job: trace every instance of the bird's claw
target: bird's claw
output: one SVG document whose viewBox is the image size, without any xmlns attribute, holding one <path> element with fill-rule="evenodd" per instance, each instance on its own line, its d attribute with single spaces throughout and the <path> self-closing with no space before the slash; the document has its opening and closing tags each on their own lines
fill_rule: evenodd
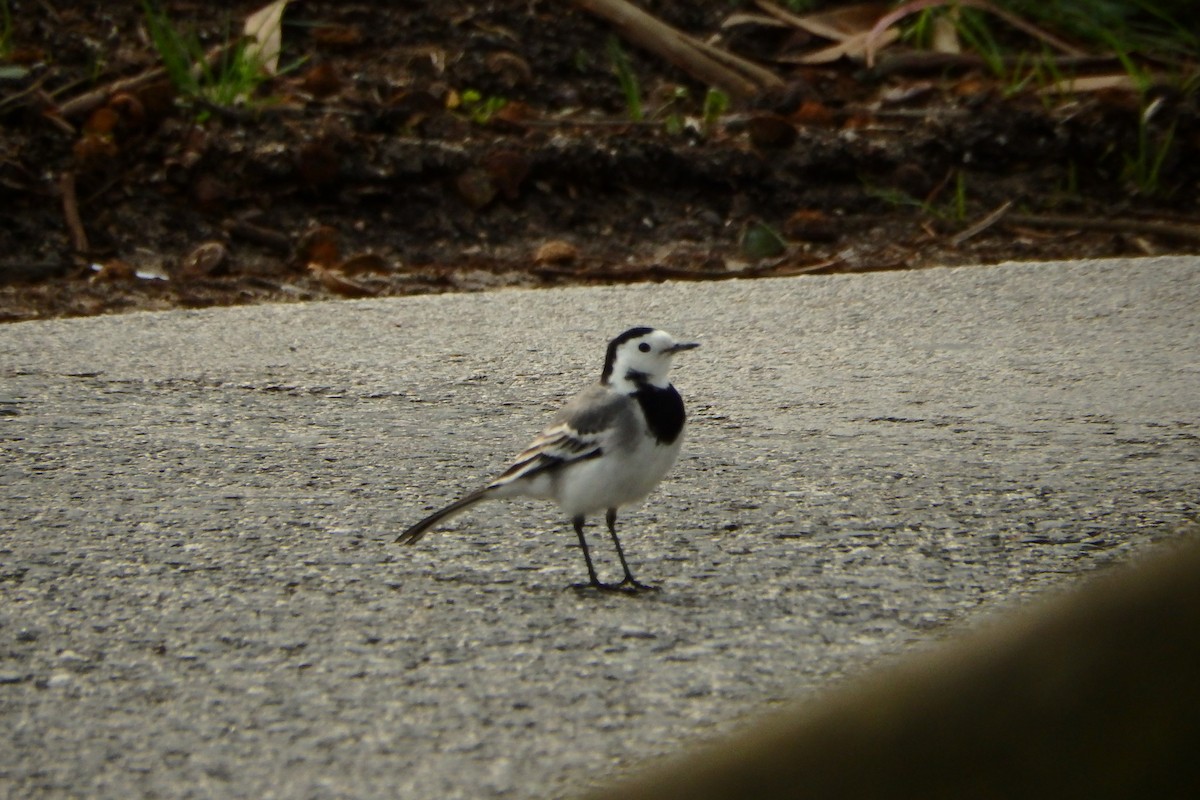
<svg viewBox="0 0 1200 800">
<path fill-rule="evenodd" d="M 656 592 L 661 591 L 660 587 L 643 583 L 637 580 L 630 575 L 627 575 L 624 580 L 614 586 L 616 590 L 634 593 L 647 591 Z"/>
<path fill-rule="evenodd" d="M 650 591 L 656 592 L 661 591 L 660 587 L 646 584 L 629 577 L 618 583 L 604 583 L 599 581 L 572 584 L 570 588 L 579 591 L 594 590 L 608 592 L 620 592 L 628 594 L 635 594 Z"/>
</svg>

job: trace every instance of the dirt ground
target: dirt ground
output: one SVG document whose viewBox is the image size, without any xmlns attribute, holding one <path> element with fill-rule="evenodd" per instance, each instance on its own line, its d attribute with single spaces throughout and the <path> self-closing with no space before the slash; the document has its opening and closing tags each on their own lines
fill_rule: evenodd
<svg viewBox="0 0 1200 800">
<path fill-rule="evenodd" d="M 530 286 L 863 271 L 1034 259 L 1200 251 L 1200 116 L 1196 96 L 1166 82 L 1141 96 L 1128 90 L 1039 95 L 1035 81 L 1018 92 L 977 63 L 883 60 L 871 70 L 849 60 L 800 68 L 787 57 L 821 45 L 794 29 L 723 25 L 736 6 L 727 3 L 647 2 L 641 6 L 668 23 L 757 61 L 785 79 L 784 87 L 735 102 L 721 116 L 703 115 L 705 87 L 654 55 L 624 42 L 649 119 L 633 123 L 611 59 L 612 26 L 570 4 L 534 1 L 364 3 L 292 2 L 284 15 L 282 64 L 293 68 L 261 84 L 249 101 L 229 106 L 179 101 L 165 79 L 119 84 L 159 65 L 141 3 L 8 2 L 13 24 L 0 70 L 0 321 L 227 304 Z M 181 31 L 195 31 L 205 50 L 220 46 L 262 2 L 223 4 L 177 1 L 162 6 Z M 1116 60 L 1099 55 L 1085 64 L 1094 73 L 1121 71 Z"/>
</svg>

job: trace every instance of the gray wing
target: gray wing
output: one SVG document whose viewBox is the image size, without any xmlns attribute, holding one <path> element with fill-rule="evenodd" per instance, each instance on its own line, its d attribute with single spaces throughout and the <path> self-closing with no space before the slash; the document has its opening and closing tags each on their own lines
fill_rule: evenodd
<svg viewBox="0 0 1200 800">
<path fill-rule="evenodd" d="M 490 484 L 490 488 L 533 476 L 545 470 L 602 455 L 604 447 L 635 424 L 633 400 L 598 383 L 574 397 L 553 419 L 550 425 L 538 435 L 503 474 Z"/>
<path fill-rule="evenodd" d="M 595 384 L 572 398 L 553 418 L 551 426 L 565 425 L 583 435 L 592 434 L 616 428 L 621 424 L 623 414 L 627 414 L 632 409 L 634 402 L 629 396 L 614 391 L 608 387 L 601 384 Z"/>
</svg>

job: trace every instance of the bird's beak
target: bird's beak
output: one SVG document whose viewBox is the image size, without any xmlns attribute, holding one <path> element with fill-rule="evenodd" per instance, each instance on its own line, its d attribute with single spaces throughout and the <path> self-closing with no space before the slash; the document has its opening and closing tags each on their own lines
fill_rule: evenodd
<svg viewBox="0 0 1200 800">
<path fill-rule="evenodd" d="M 694 349 L 699 347 L 701 343 L 690 342 L 685 343 L 676 343 L 666 350 L 667 353 L 673 354 L 682 351 Z"/>
</svg>

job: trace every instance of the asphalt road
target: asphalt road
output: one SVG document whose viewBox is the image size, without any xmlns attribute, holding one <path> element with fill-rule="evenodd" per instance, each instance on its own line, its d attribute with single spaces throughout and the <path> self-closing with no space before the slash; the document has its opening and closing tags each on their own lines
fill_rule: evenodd
<svg viewBox="0 0 1200 800">
<path fill-rule="evenodd" d="M 0 326 L 0 797 L 553 797 L 571 795 L 740 726 L 787 698 L 811 696 L 879 663 L 933 643 L 1106 564 L 1131 560 L 1200 511 L 1200 258 L 1167 258 L 697 284 L 530 291 L 133 315 Z M 532 502 L 481 506 L 409 549 L 391 543 L 402 528 L 500 470 L 565 397 L 598 375 L 607 338 L 643 322 L 704 343 L 678 359 L 674 379 L 690 406 L 691 424 L 680 463 L 646 507 L 622 515 L 622 541 L 638 576 L 664 589 L 645 597 L 605 596 L 563 588 L 586 575 L 572 532 L 553 507 Z M 617 576 L 605 539 L 593 528 L 602 572 Z"/>
</svg>

